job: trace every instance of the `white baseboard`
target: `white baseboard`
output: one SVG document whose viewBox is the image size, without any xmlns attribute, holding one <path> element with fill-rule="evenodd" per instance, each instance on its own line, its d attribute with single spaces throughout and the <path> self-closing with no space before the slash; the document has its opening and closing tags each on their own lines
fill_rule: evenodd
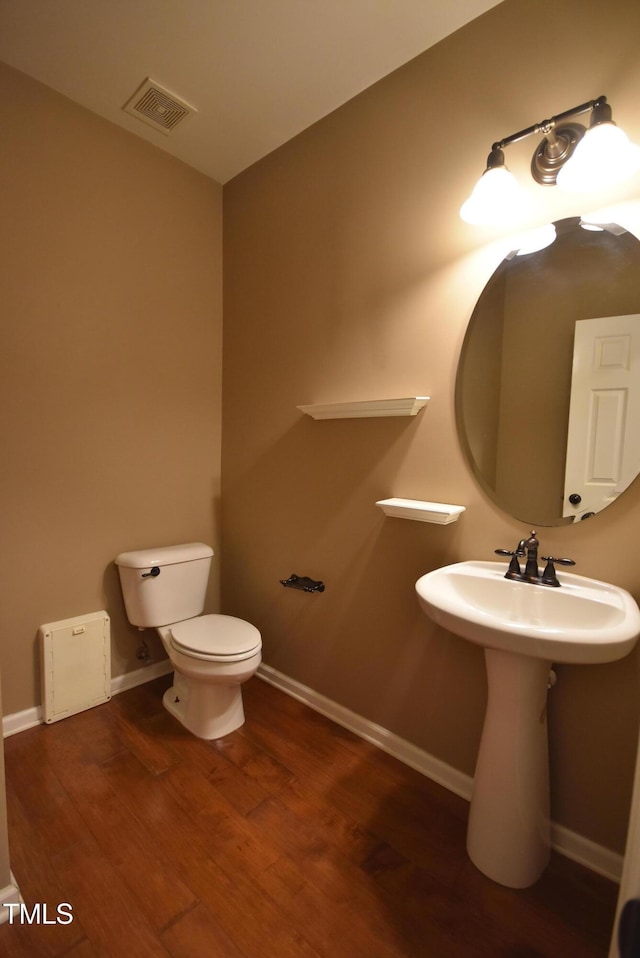
<svg viewBox="0 0 640 958">
<path fill-rule="evenodd" d="M 173 669 L 168 659 L 164 659 L 159 662 L 113 677 L 111 681 L 111 694 L 115 695 L 170 673 Z M 38 706 L 23 711 L 4 716 L 2 720 L 3 739 L 43 723 L 43 709 Z"/>
<path fill-rule="evenodd" d="M 168 658 L 164 659 L 159 662 L 153 663 L 133 671 L 128 672 L 116 677 L 112 677 L 111 684 L 111 691 L 112 695 L 118 694 L 170 673 L 174 670 Z"/>
<path fill-rule="evenodd" d="M 5 738 L 33 727 L 43 722 L 43 709 L 39 706 L 4 716 L 2 720 L 3 732 L 3 738 Z"/>
<path fill-rule="evenodd" d="M 434 781 L 467 800 L 471 797 L 473 779 L 398 736 L 381 726 L 377 725 L 263 663 L 258 670 L 259 677 L 307 705 L 311 708 L 351 731 L 361 738 L 373 744 Z"/>
<path fill-rule="evenodd" d="M 551 838 L 552 846 L 555 850 L 574 861 L 617 883 L 621 881 L 624 859 L 622 855 L 592 841 L 552 821 L 551 826 Z"/>
<path fill-rule="evenodd" d="M 381 749 L 432 780 L 467 800 L 471 799 L 473 779 L 381 726 L 375 724 L 263 663 L 257 673 L 259 677 Z M 563 826 L 551 822 L 551 844 L 556 851 L 613 881 L 619 882 L 622 874 L 623 856 L 595 843 Z"/>
<path fill-rule="evenodd" d="M 8 921 L 10 909 L 4 907 L 5 905 L 22 903 L 23 899 L 20 892 L 12 872 L 11 874 L 11 883 L 3 888 L 0 888 L 0 924 L 4 923 Z"/>
</svg>

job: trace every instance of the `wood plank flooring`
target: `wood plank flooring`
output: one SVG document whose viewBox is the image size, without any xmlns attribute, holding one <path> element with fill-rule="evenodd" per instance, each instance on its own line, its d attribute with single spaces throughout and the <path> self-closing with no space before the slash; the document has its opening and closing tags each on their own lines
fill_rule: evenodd
<svg viewBox="0 0 640 958">
<path fill-rule="evenodd" d="M 517 892 L 494 884 L 476 870 L 465 854 L 466 802 L 255 677 L 244 688 L 246 723 L 240 731 L 210 744 L 190 736 L 161 706 L 161 695 L 169 683 L 168 677 L 114 697 L 111 702 L 52 725 L 29 730 L 5 740 L 10 845 L 13 871 L 29 908 L 45 902 L 50 923 L 0 925 L 0 954 L 6 958 L 95 958 L 99 956 L 205 958 L 606 958 L 618 887 L 557 855 L 535 888 Z M 55 923 L 57 904 L 70 903 L 74 922 Z"/>
</svg>

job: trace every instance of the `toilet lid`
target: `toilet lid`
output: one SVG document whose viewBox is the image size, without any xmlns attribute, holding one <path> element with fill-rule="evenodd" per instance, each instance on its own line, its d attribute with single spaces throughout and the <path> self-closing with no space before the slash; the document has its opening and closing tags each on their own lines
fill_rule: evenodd
<svg viewBox="0 0 640 958">
<path fill-rule="evenodd" d="M 171 633 L 174 645 L 180 650 L 202 656 L 228 657 L 252 653 L 261 647 L 261 634 L 252 624 L 235 617 L 216 614 L 210 614 L 187 620 L 171 626 Z"/>
</svg>

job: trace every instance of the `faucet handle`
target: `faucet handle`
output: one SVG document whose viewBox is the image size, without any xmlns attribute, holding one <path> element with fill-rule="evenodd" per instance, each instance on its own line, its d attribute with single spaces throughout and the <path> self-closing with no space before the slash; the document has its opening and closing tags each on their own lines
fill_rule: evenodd
<svg viewBox="0 0 640 958">
<path fill-rule="evenodd" d="M 518 549 L 514 551 L 503 549 L 495 549 L 494 551 L 496 555 L 512 557 L 505 578 L 516 579 L 521 579 L 521 571 L 517 557 L 523 554 Z"/>
<path fill-rule="evenodd" d="M 558 587 L 560 583 L 557 578 L 555 568 L 555 564 L 566 566 L 572 566 L 576 564 L 574 560 L 567 558 L 558 558 L 551 556 L 541 557 L 547 564 L 541 576 L 541 583 L 547 585 Z"/>
</svg>

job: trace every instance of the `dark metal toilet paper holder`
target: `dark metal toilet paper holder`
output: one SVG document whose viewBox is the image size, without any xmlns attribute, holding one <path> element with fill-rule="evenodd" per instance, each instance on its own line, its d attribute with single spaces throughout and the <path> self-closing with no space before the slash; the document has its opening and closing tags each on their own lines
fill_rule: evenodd
<svg viewBox="0 0 640 958">
<path fill-rule="evenodd" d="M 325 586 L 323 582 L 318 580 L 314 580 L 308 577 L 292 574 L 289 578 L 279 580 L 283 586 L 300 590 L 307 592 L 324 592 Z"/>
</svg>

